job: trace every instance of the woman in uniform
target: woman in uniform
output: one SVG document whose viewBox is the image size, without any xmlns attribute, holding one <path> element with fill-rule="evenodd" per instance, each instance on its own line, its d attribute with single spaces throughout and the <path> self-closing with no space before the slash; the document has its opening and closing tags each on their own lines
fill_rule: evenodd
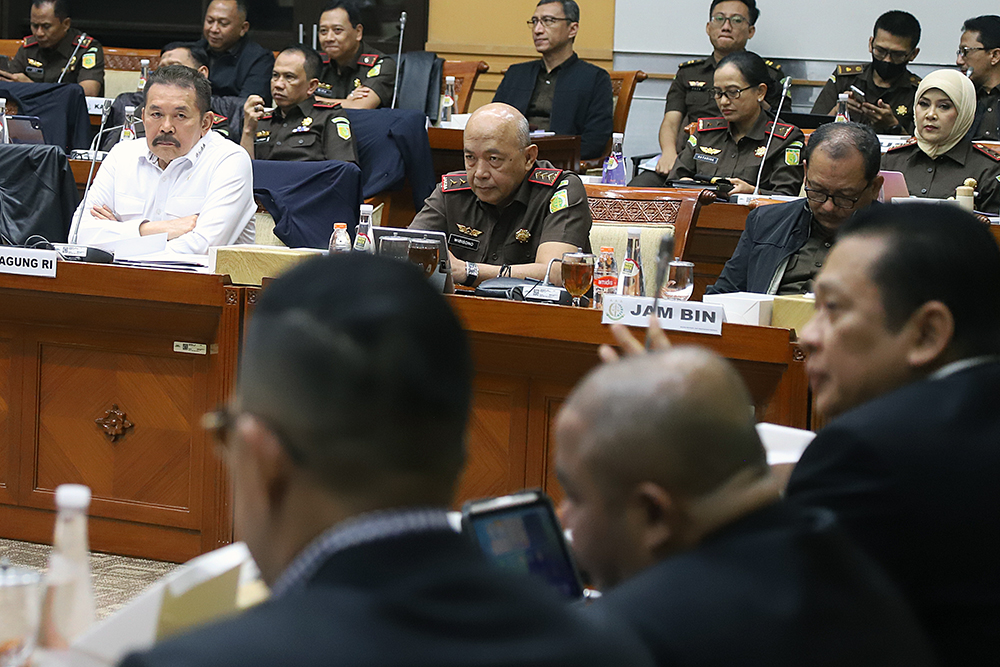
<svg viewBox="0 0 1000 667">
<path fill-rule="evenodd" d="M 944 199 L 955 196 L 957 187 L 962 185 L 968 177 L 977 181 L 975 203 L 976 210 L 996 215 L 1000 209 L 1000 153 L 985 145 L 974 142 L 966 136 L 973 122 L 976 108 L 976 93 L 974 84 L 959 71 L 942 69 L 933 72 L 923 79 L 917 90 L 914 107 L 915 137 L 908 142 L 889 151 L 882 157 L 882 169 L 904 173 L 909 192 L 912 196 Z"/>
<path fill-rule="evenodd" d="M 772 79 L 764 61 L 753 52 L 741 51 L 727 55 L 720 61 L 714 75 L 714 95 L 722 117 L 700 119 L 683 150 L 679 154 L 668 177 L 671 180 L 698 177 L 720 177 L 728 179 L 733 185 L 730 194 L 753 193 L 762 159 L 764 163 L 760 184 L 760 193 L 798 196 L 803 179 L 803 170 L 800 162 L 804 139 L 803 132 L 793 125 L 773 123 L 768 113 L 763 110 L 762 103 Z M 774 136 L 765 157 L 765 147 L 772 131 Z"/>
</svg>

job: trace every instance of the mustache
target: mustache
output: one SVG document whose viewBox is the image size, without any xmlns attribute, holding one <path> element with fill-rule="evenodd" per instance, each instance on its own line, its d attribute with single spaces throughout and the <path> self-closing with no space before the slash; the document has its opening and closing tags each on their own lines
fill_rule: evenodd
<svg viewBox="0 0 1000 667">
<path fill-rule="evenodd" d="M 159 134 L 153 141 L 153 145 L 160 145 L 165 144 L 174 146 L 179 147 L 179 141 L 171 135 L 165 134 Z"/>
</svg>

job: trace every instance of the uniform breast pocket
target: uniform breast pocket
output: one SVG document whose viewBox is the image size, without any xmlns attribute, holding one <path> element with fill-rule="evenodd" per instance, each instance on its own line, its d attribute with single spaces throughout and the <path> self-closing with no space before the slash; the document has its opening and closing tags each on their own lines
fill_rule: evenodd
<svg viewBox="0 0 1000 667">
<path fill-rule="evenodd" d="M 515 265 L 520 264 L 526 264 L 534 262 L 535 256 L 533 246 L 515 241 L 505 245 L 503 249 L 503 263 Z M 492 262 L 492 258 L 487 258 L 488 261 Z"/>
<path fill-rule="evenodd" d="M 197 197 L 171 197 L 165 208 L 166 217 L 169 219 L 178 218 L 200 213 L 204 203 L 204 199 Z"/>
<path fill-rule="evenodd" d="M 141 219 L 144 213 L 145 201 L 143 198 L 130 195 L 116 194 L 113 208 L 118 217 L 123 220 Z"/>
<path fill-rule="evenodd" d="M 299 134 L 294 134 L 286 142 L 286 147 L 295 148 L 307 148 L 315 145 L 318 139 L 317 135 L 313 133 L 303 133 Z"/>
</svg>

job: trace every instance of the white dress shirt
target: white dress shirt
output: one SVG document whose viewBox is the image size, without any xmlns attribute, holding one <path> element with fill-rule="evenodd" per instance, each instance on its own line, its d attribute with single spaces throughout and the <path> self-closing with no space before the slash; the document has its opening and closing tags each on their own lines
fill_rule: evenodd
<svg viewBox="0 0 1000 667">
<path fill-rule="evenodd" d="M 173 159 L 163 170 L 144 139 L 118 142 L 102 163 L 83 206 L 76 242 L 87 246 L 138 237 L 140 224 L 148 220 L 168 220 L 199 214 L 194 230 L 167 242 L 168 251 L 206 255 L 210 246 L 253 243 L 255 204 L 253 193 L 251 159 L 240 146 L 214 132 L 208 132 L 185 156 Z M 91 208 L 102 204 L 115 212 L 120 221 L 109 221 L 93 217 Z"/>
</svg>

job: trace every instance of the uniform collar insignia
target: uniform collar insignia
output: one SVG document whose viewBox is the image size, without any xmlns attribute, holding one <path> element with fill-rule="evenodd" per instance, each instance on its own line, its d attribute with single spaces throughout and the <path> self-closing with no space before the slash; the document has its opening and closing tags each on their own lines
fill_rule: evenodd
<svg viewBox="0 0 1000 667">
<path fill-rule="evenodd" d="M 531 233 L 526 229 L 523 228 L 518 230 L 515 234 L 515 239 L 522 244 L 527 243 L 531 236 Z"/>
<path fill-rule="evenodd" d="M 700 150 L 705 153 L 711 155 L 715 155 L 721 153 L 722 149 L 715 148 L 704 146 L 699 146 Z"/>
<path fill-rule="evenodd" d="M 463 234 L 475 238 L 480 236 L 484 231 L 477 229 L 466 226 L 461 224 L 457 224 L 457 229 Z"/>
</svg>

